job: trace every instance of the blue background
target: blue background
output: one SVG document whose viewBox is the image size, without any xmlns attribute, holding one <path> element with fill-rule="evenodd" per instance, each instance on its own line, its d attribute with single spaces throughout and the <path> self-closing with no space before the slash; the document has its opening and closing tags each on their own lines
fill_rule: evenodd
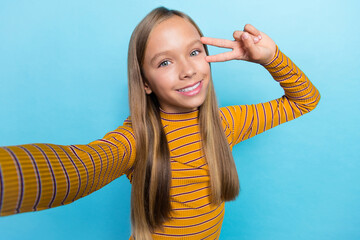
<svg viewBox="0 0 360 240">
<path fill-rule="evenodd" d="M 94 1 L 89 0 L 35 1 L 0 0 L 0 146 L 31 143 L 84 144 L 99 138 L 119 126 L 128 115 L 126 60 L 128 43 L 132 31 L 138 22 L 152 9 L 161 5 L 183 11 L 191 16 L 198 24 L 206 36 L 231 39 L 234 30 L 242 30 L 246 23 L 250 23 L 270 36 L 284 53 L 292 59 L 307 75 L 321 93 L 321 101 L 314 111 L 300 118 L 277 127 L 237 145 L 233 151 L 239 174 L 242 190 L 236 201 L 227 204 L 221 239 L 278 239 L 309 240 L 360 239 L 360 217 L 359 96 L 359 49 L 360 35 L 358 29 L 360 5 L 358 1 L 264 1 L 213 1 L 205 0 L 189 1 L 118 1 L 114 0 Z M 130 184 L 124 175 L 100 190 L 71 204 L 44 211 L 20 214 L 0 218 L 0 239 L 128 239 L 130 235 Z M 247 62 L 232 61 L 212 64 L 213 76 L 220 105 L 249 104 L 268 101 L 281 96 L 283 91 L 264 68 L 259 65 Z M 224 51 L 210 47 L 211 54 Z"/>
</svg>

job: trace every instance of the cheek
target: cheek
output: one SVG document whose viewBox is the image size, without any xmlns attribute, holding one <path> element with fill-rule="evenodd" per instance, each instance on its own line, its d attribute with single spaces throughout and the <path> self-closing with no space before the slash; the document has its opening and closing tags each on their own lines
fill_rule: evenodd
<svg viewBox="0 0 360 240">
<path fill-rule="evenodd" d="M 205 75 L 210 76 L 210 64 L 204 60 L 204 62 L 203 60 L 199 66 L 199 69 L 201 73 Z"/>
<path fill-rule="evenodd" d="M 154 87 L 155 87 L 160 84 L 161 86 L 161 84 L 166 77 L 164 73 L 165 72 L 153 70 L 148 72 L 148 81 L 149 81 L 151 86 Z"/>
<path fill-rule="evenodd" d="M 155 74 L 153 74 L 151 79 L 150 80 L 150 84 L 153 89 L 155 92 L 156 93 L 161 94 L 161 92 L 162 90 L 171 88 L 174 81 L 174 77 L 168 72 L 160 72 L 160 71 Z"/>
</svg>

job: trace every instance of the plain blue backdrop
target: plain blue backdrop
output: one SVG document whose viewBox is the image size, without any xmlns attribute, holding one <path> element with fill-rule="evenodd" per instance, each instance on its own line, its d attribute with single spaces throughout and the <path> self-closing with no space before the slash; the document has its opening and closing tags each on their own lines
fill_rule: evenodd
<svg viewBox="0 0 360 240">
<path fill-rule="evenodd" d="M 131 33 L 138 22 L 155 7 L 164 6 L 184 11 L 196 21 L 206 36 L 231 39 L 234 30 L 242 30 L 245 24 L 250 23 L 270 36 L 284 53 L 292 59 L 306 74 L 321 93 L 321 101 L 314 111 L 300 118 L 270 130 L 236 146 L 233 152 L 237 166 L 242 189 L 236 201 L 227 203 L 221 239 L 262 240 L 275 239 L 310 240 L 360 239 L 360 217 L 359 96 L 359 49 L 360 35 L 358 29 L 360 5 L 358 1 L 307 0 L 299 1 L 240 1 L 236 0 L 226 1 L 193 0 L 179 1 L 143 1 L 38 0 L 0 0 L 0 146 L 15 145 L 28 143 L 85 144 L 102 137 L 108 132 L 118 127 L 129 114 L 127 95 L 127 48 Z M 22 240 L 33 239 L 128 239 L 130 235 L 130 185 L 127 178 L 123 176 L 96 192 L 69 205 L 38 212 L 25 213 L 0 218 L 0 239 Z M 212 64 L 213 77 L 220 105 L 249 104 L 268 101 L 281 96 L 283 91 L 262 66 L 248 62 L 232 61 Z M 211 54 L 224 51 L 210 47 Z"/>
</svg>

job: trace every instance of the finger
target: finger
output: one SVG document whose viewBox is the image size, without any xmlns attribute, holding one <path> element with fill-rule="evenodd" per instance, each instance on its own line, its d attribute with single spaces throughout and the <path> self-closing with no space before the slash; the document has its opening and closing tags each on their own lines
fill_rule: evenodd
<svg viewBox="0 0 360 240">
<path fill-rule="evenodd" d="M 249 33 L 245 32 L 241 35 L 241 38 L 245 48 L 248 49 L 252 48 L 254 44 L 252 39 Z"/>
<path fill-rule="evenodd" d="M 234 39 L 238 41 L 241 41 L 242 39 L 241 37 L 244 32 L 242 31 L 235 31 L 233 34 Z M 253 38 L 254 43 L 258 43 L 260 40 L 261 39 L 257 36 L 256 35 L 254 36 L 251 35 L 252 40 Z"/>
<path fill-rule="evenodd" d="M 244 27 L 244 31 L 248 32 L 253 35 L 256 36 L 261 39 L 262 38 L 261 33 L 261 32 L 252 25 L 250 24 L 246 24 Z"/>
<path fill-rule="evenodd" d="M 232 50 L 231 52 L 227 52 L 214 55 L 209 56 L 205 56 L 207 57 L 205 58 L 207 62 L 222 62 L 232 60 L 236 58 L 234 57 L 236 57 L 234 52 Z"/>
<path fill-rule="evenodd" d="M 201 37 L 201 42 L 204 44 L 220 47 L 225 48 L 233 48 L 234 46 L 234 42 L 230 40 L 225 39 L 221 39 L 208 37 Z"/>
<path fill-rule="evenodd" d="M 244 50 L 246 52 L 245 56 L 244 54 L 245 58 L 244 60 L 250 60 L 255 61 L 253 60 L 258 60 L 260 56 L 259 54 L 260 54 L 258 47 L 254 44 L 249 35 L 249 33 L 245 32 L 246 33 L 242 34 L 242 42 Z"/>
<path fill-rule="evenodd" d="M 234 39 L 239 40 L 240 40 L 240 38 L 243 33 L 243 31 L 237 30 L 238 31 L 234 31 L 233 35 Z"/>
</svg>

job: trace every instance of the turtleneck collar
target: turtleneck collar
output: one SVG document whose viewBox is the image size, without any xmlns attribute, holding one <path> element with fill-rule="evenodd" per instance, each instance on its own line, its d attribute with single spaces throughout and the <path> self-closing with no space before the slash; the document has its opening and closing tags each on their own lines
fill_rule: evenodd
<svg viewBox="0 0 360 240">
<path fill-rule="evenodd" d="M 164 125 L 168 125 L 181 124 L 181 125 L 185 124 L 185 125 L 189 124 L 193 124 L 198 123 L 198 117 L 199 111 L 198 109 L 187 112 L 175 113 L 169 113 L 160 108 L 160 113 L 161 121 L 162 121 Z"/>
</svg>

